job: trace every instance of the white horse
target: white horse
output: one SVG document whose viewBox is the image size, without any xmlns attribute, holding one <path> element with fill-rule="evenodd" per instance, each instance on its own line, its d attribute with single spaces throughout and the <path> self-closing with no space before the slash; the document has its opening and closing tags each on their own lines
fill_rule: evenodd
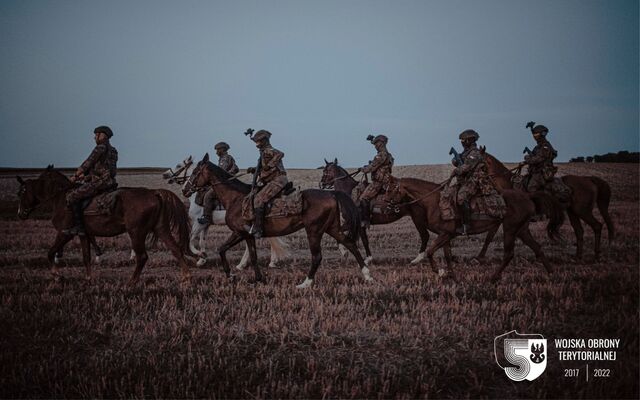
<svg viewBox="0 0 640 400">
<path fill-rule="evenodd" d="M 190 199 L 188 213 L 192 223 L 192 227 L 190 237 L 190 248 L 193 253 L 199 255 L 197 265 L 202 267 L 207 261 L 207 257 L 205 249 L 206 237 L 209 225 L 199 224 L 198 219 L 204 214 L 204 207 L 197 204 L 194 199 Z M 183 188 L 186 184 L 192 170 L 195 166 L 191 155 L 177 165 L 175 170 L 169 169 L 163 173 L 163 177 L 169 183 L 181 184 Z M 278 263 L 289 255 L 288 246 L 280 237 L 265 238 L 269 241 L 271 248 L 269 267 L 276 267 Z M 217 209 L 213 211 L 212 219 L 214 225 L 226 225 L 225 219 L 226 211 L 222 209 Z M 241 270 L 247 266 L 250 260 L 248 247 L 245 247 L 245 251 L 241 260 L 235 268 Z"/>
</svg>

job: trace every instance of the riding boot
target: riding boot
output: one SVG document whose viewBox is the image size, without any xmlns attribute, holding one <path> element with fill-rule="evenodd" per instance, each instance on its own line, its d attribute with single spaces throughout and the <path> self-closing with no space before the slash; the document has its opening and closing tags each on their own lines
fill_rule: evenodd
<svg viewBox="0 0 640 400">
<path fill-rule="evenodd" d="M 254 211 L 255 216 L 254 223 L 251 229 L 250 233 L 256 238 L 261 238 L 263 235 L 263 229 L 264 211 L 264 207 L 257 207 Z"/>
<path fill-rule="evenodd" d="M 70 206 L 72 214 L 72 219 L 73 225 L 69 228 L 64 230 L 63 233 L 74 236 L 77 235 L 83 236 L 86 234 L 85 231 L 83 217 L 83 211 L 82 206 L 78 200 Z"/>
<path fill-rule="evenodd" d="M 456 233 L 465 236 L 467 235 L 470 229 L 471 213 L 471 208 L 469 202 L 465 200 L 462 205 L 461 210 L 462 208 L 462 226 L 457 228 Z"/>
<path fill-rule="evenodd" d="M 197 219 L 198 223 L 205 225 L 212 225 L 212 214 L 214 209 L 216 205 L 216 201 L 214 196 L 209 193 L 207 193 L 204 198 L 203 215 Z"/>
<path fill-rule="evenodd" d="M 361 213 L 362 219 L 361 224 L 365 229 L 369 228 L 370 224 L 370 201 L 368 200 L 361 200 L 360 203 Z"/>
</svg>

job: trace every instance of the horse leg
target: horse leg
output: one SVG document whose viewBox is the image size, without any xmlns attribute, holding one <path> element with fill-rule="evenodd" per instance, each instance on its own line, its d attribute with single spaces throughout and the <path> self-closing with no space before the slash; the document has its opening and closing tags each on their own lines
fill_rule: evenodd
<svg viewBox="0 0 640 400">
<path fill-rule="evenodd" d="M 492 276 L 491 279 L 492 282 L 497 282 L 500 278 L 503 271 L 513 258 L 514 256 L 515 238 L 516 240 L 517 229 L 510 229 L 505 226 L 504 229 L 504 253 L 503 260 L 501 264 L 496 270 Z M 523 228 L 528 230 L 528 226 Z"/>
<path fill-rule="evenodd" d="M 256 246 L 255 237 L 249 234 L 245 235 L 245 239 L 247 247 L 247 252 L 249 253 L 250 261 L 254 270 L 256 283 L 259 282 L 263 282 L 264 280 L 258 265 Z"/>
<path fill-rule="evenodd" d="M 592 229 L 594 233 L 594 257 L 597 262 L 600 257 L 600 247 L 602 227 L 602 223 L 597 220 L 593 215 L 591 211 L 587 214 L 582 216 L 582 218 Z"/>
<path fill-rule="evenodd" d="M 250 255 L 249 246 L 247 243 L 245 246 L 245 250 L 242 257 L 240 261 L 236 266 L 235 268 L 238 270 L 242 270 L 249 264 L 250 260 Z"/>
<path fill-rule="evenodd" d="M 148 259 L 148 255 L 146 249 L 146 242 L 145 244 L 146 235 L 139 231 L 129 232 L 132 247 L 132 251 L 135 255 L 136 263 L 136 267 L 133 274 L 128 283 L 129 286 L 134 286 L 139 280 L 142 271 Z"/>
<path fill-rule="evenodd" d="M 363 276 L 366 281 L 371 281 L 374 279 L 370 276 L 370 272 L 366 263 L 366 261 L 362 256 L 355 241 L 349 239 L 338 229 L 328 228 L 327 233 L 335 239 L 348 250 L 353 254 L 357 261 L 358 265 L 361 269 Z"/>
<path fill-rule="evenodd" d="M 89 238 L 85 235 L 86 236 L 80 236 L 81 245 L 83 258 L 83 262 L 85 266 L 86 279 L 89 281 L 92 279 L 91 260 L 91 243 Z"/>
<path fill-rule="evenodd" d="M 372 261 L 373 259 L 369 244 L 368 233 L 367 235 L 367 230 L 365 227 L 361 227 L 360 233 L 361 239 L 362 242 L 365 250 L 366 258 L 365 257 L 364 262 L 368 267 Z"/>
<path fill-rule="evenodd" d="M 59 276 L 59 273 L 57 265 L 57 255 L 62 253 L 62 249 L 73 237 L 73 236 L 65 234 L 58 232 L 55 239 L 54 243 L 48 252 L 47 258 L 51 266 L 51 273 L 55 276 Z"/>
<path fill-rule="evenodd" d="M 273 238 L 268 238 L 271 248 L 269 267 L 275 269 L 282 260 L 288 253 L 286 244 L 281 237 L 271 237 Z"/>
<path fill-rule="evenodd" d="M 444 233 L 439 234 L 427 251 L 427 257 L 430 263 L 433 272 L 443 276 L 446 272 L 445 270 L 437 268 L 437 263 L 434 258 L 435 252 L 442 247 L 449 244 L 453 236 L 449 233 L 444 232 Z M 445 259 L 446 257 L 446 249 L 445 251 Z"/>
<path fill-rule="evenodd" d="M 584 231 L 579 216 L 575 212 L 568 208 L 567 212 L 576 237 L 576 241 L 577 251 L 575 256 L 577 261 L 581 260 L 583 253 L 583 249 L 584 237 L 583 239 Z"/>
<path fill-rule="evenodd" d="M 542 262 L 547 272 L 550 274 L 553 272 L 552 268 L 549 262 L 546 258 L 544 253 L 541 248 L 541 245 L 535 240 L 530 231 L 528 227 L 524 228 L 518 233 L 518 237 L 529 247 L 533 250 L 535 254 L 537 259 Z"/>
<path fill-rule="evenodd" d="M 490 229 L 487 233 L 485 239 L 483 246 L 480 252 L 476 258 L 480 263 L 484 263 L 485 256 L 489 246 L 490 245 L 498 230 L 500 225 L 496 225 L 495 228 Z"/>
<path fill-rule="evenodd" d="M 411 215 L 413 221 L 420 236 L 421 243 L 419 253 L 410 263 L 410 265 L 414 265 L 420 263 L 424 258 L 430 235 L 425 223 L 423 219 L 421 219 L 417 216 Z M 445 252 L 446 255 L 446 249 Z M 450 250 L 449 253 L 450 256 Z"/>
<path fill-rule="evenodd" d="M 223 269 L 228 278 L 232 278 L 231 272 L 229 266 L 228 261 L 226 257 L 226 252 L 232 247 L 244 239 L 242 235 L 237 232 L 233 232 L 222 245 L 218 248 L 218 252 L 221 258 Z"/>
<path fill-rule="evenodd" d="M 306 278 L 305 278 L 304 282 L 296 286 L 299 289 L 303 289 L 309 287 L 313 285 L 313 281 L 318 268 L 322 260 L 321 245 L 322 232 L 312 232 L 308 229 L 306 229 L 309 246 L 311 253 L 311 267 Z"/>
<path fill-rule="evenodd" d="M 101 249 L 97 243 L 95 236 L 89 236 L 89 238 L 91 245 L 93 248 L 95 252 L 95 261 L 96 263 L 100 261 L 100 257 L 103 253 L 102 249 Z"/>
<path fill-rule="evenodd" d="M 162 227 L 157 230 L 156 233 L 158 236 L 169 249 L 173 255 L 178 261 L 181 268 L 182 280 L 184 282 L 188 282 L 190 279 L 190 274 L 189 267 L 185 258 L 184 257 L 184 253 L 172 235 L 170 230 L 166 227 Z"/>
</svg>

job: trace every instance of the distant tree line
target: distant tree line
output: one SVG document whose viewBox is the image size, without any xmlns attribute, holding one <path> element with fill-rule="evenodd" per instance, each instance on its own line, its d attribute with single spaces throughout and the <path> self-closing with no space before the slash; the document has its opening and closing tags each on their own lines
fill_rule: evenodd
<svg viewBox="0 0 640 400">
<path fill-rule="evenodd" d="M 569 162 L 586 162 L 590 163 L 594 162 L 599 163 L 640 163 L 640 153 L 638 152 L 620 151 L 616 153 L 609 153 L 602 155 L 598 155 L 583 157 L 583 156 L 571 158 Z"/>
</svg>

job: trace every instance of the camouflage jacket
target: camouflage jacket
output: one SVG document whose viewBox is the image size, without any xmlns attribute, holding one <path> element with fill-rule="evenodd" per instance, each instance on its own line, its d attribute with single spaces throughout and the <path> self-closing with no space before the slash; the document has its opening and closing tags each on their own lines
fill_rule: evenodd
<svg viewBox="0 0 640 400">
<path fill-rule="evenodd" d="M 259 181 L 264 184 L 269 182 L 278 176 L 287 174 L 282 161 L 284 153 L 274 148 L 269 145 L 261 149 L 260 150 L 260 162 Z"/>
<path fill-rule="evenodd" d="M 87 159 L 81 164 L 80 168 L 83 172 L 85 176 L 85 182 L 115 183 L 115 178 L 117 170 L 118 151 L 108 142 L 106 143 L 97 145 Z"/>
<path fill-rule="evenodd" d="M 218 166 L 225 170 L 227 172 L 232 175 L 236 175 L 239 171 L 239 169 L 234 159 L 231 155 L 227 154 L 223 154 L 223 155 L 219 157 Z"/>
<path fill-rule="evenodd" d="M 385 149 L 383 149 L 377 153 L 373 160 L 372 160 L 365 166 L 361 170 L 365 173 L 371 173 L 371 177 L 374 182 L 387 182 L 391 177 L 394 160 L 393 156 Z"/>
<path fill-rule="evenodd" d="M 464 181 L 478 174 L 487 175 L 487 166 L 481 153 L 477 146 L 474 146 L 467 149 L 460 155 L 463 162 L 463 165 L 456 166 L 455 170 L 455 174 L 458 178 L 459 183 L 460 182 Z"/>
<path fill-rule="evenodd" d="M 532 151 L 530 155 L 526 155 L 524 161 L 528 166 L 529 173 L 532 174 L 541 173 L 545 175 L 545 179 L 552 178 L 555 173 L 556 169 L 553 163 L 553 161 L 557 155 L 557 153 L 550 143 L 546 139 L 539 142 Z"/>
</svg>

